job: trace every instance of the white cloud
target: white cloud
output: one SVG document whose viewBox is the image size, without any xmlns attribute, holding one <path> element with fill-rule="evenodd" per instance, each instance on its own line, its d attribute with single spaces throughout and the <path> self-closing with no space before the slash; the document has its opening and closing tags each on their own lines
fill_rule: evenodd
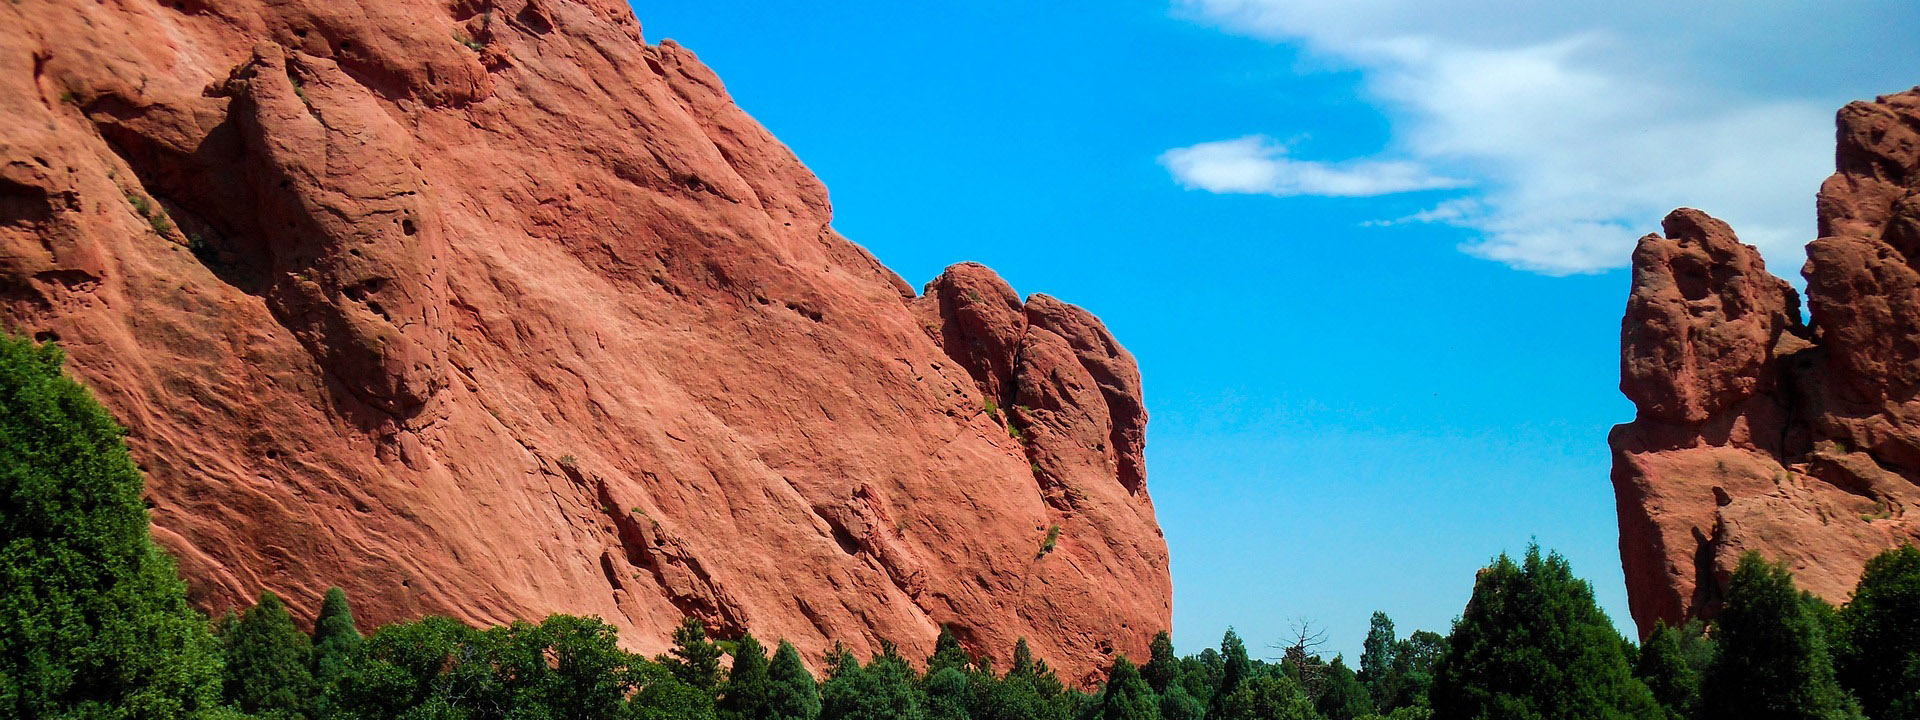
<svg viewBox="0 0 1920 720">
<path fill-rule="evenodd" d="M 1433 174 L 1412 162 L 1367 160 L 1327 163 L 1290 159 L 1285 146 L 1260 134 L 1235 139 L 1202 143 L 1166 151 L 1158 159 L 1184 187 L 1219 193 L 1267 194 L 1278 196 L 1313 195 L 1343 197 L 1363 197 L 1422 190 L 1460 187 L 1463 182 Z"/>
<path fill-rule="evenodd" d="M 1844 101 L 1905 88 L 1877 66 L 1914 66 L 1920 52 L 1879 27 L 1917 14 L 1912 4 L 1837 9 L 1806 3 L 1714 4 L 1711 14 L 1695 4 L 1630 0 L 1601 3 L 1528 3 L 1494 0 L 1435 3 L 1428 0 L 1181 0 L 1176 12 L 1232 31 L 1300 45 L 1317 61 L 1361 71 L 1364 93 L 1388 115 L 1392 130 L 1381 158 L 1299 160 L 1249 137 L 1172 150 L 1161 159 L 1184 185 L 1221 192 L 1333 195 L 1366 195 L 1460 185 L 1380 182 L 1371 193 L 1335 192 L 1342 185 L 1287 181 L 1315 168 L 1341 176 L 1360 172 L 1402 180 L 1464 178 L 1472 184 L 1466 196 L 1444 200 L 1424 213 L 1370 224 L 1439 223 L 1473 230 L 1464 252 L 1550 275 L 1593 272 L 1625 265 L 1636 237 L 1658 229 L 1659 218 L 1675 206 L 1696 206 L 1729 221 L 1745 241 L 1760 246 L 1776 273 L 1792 276 L 1804 258 L 1799 248 L 1813 237 L 1813 192 L 1832 167 L 1832 113 Z M 1170 159 L 1195 161 L 1186 173 Z M 1303 127 L 1248 129 L 1295 133 Z"/>
</svg>

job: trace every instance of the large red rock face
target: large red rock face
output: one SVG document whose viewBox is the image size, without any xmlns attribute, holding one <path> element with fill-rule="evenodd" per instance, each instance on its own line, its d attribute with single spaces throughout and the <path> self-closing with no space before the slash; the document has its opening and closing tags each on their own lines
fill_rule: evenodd
<svg viewBox="0 0 1920 720">
<path fill-rule="evenodd" d="M 1738 556 L 1751 549 L 1790 565 L 1800 585 L 1832 602 L 1846 601 L 1866 560 L 1885 549 L 1920 538 L 1920 485 L 1920 93 L 1920 89 L 1845 107 L 1839 114 L 1838 172 L 1821 187 L 1818 204 L 1820 237 L 1809 245 L 1805 269 L 1811 323 L 1803 325 L 1796 291 L 1767 271 L 1754 248 L 1739 243 L 1728 226 L 1695 210 L 1676 210 L 1665 221 L 1665 234 L 1643 237 L 1634 255 L 1632 287 L 1623 327 L 1622 390 L 1639 408 L 1635 421 L 1616 427 L 1611 437 L 1623 559 L 1632 613 L 1644 635 L 1656 622 L 1714 615 Z"/>
<path fill-rule="evenodd" d="M 716 78 L 678 45 L 646 46 L 628 7 L 614 0 L 262 0 L 98 3 L 67 0 L 0 4 L 0 303 L 6 324 L 63 344 L 78 374 L 126 424 L 148 474 L 156 536 L 177 555 L 199 606 L 218 610 L 272 588 L 309 613 L 328 585 L 343 585 L 372 624 L 440 612 L 482 624 L 562 612 L 605 617 L 639 650 L 659 650 L 682 615 L 699 616 L 721 630 L 790 638 L 816 657 L 837 640 L 864 654 L 887 638 L 921 654 L 946 623 L 977 653 L 1005 657 L 1021 635 L 1070 676 L 1092 672 L 1118 650 L 1142 656 L 1148 637 L 1171 622 L 1167 554 L 1143 481 L 1144 414 L 1135 362 L 1091 314 L 1041 295 L 1024 302 L 984 267 L 957 265 L 922 296 L 832 229 L 826 189 L 781 145 L 733 104 Z"/>
</svg>

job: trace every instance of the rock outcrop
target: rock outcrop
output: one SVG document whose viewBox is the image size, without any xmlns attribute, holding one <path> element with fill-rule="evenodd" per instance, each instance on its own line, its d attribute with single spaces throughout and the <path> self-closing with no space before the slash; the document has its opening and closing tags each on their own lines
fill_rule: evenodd
<svg viewBox="0 0 1920 720">
<path fill-rule="evenodd" d="M 1643 634 L 1656 622 L 1714 615 L 1737 557 L 1750 549 L 1789 564 L 1801 586 L 1833 602 L 1845 602 L 1866 560 L 1886 548 L 1919 540 L 1920 496 L 1920 94 L 1920 89 L 1849 105 L 1839 113 L 1838 171 L 1819 189 L 1819 238 L 1809 245 L 1805 269 L 1810 321 L 1803 324 L 1798 295 L 1787 283 L 1769 274 L 1754 248 L 1740 244 L 1728 226 L 1693 209 L 1676 210 L 1664 222 L 1665 235 L 1647 235 L 1634 252 L 1632 287 L 1622 331 L 1622 390 L 1639 408 L 1634 422 L 1617 426 L 1611 436 L 1622 551 L 1632 613 Z"/>
<path fill-rule="evenodd" d="M 793 155 L 733 104 L 713 73 L 672 41 L 647 46 L 627 4 L 613 0 L 280 0 L 125 2 L 41 1 L 0 5 L 0 284 L 4 324 L 65 346 L 72 368 L 130 428 L 129 442 L 148 473 L 155 536 L 178 557 L 196 603 L 214 611 L 273 588 L 309 614 L 328 585 L 343 585 L 371 624 L 440 612 L 481 624 L 562 612 L 605 617 L 640 651 L 659 650 L 682 615 L 699 616 L 721 632 L 791 638 L 815 659 L 837 640 L 864 654 L 886 639 L 923 654 L 946 623 L 974 653 L 1005 658 L 1019 636 L 1074 679 L 1096 670 L 1116 651 L 1143 656 L 1148 636 L 1171 623 L 1167 554 L 1144 483 L 1141 385 L 1133 360 L 1091 314 L 1042 295 L 1024 301 L 984 267 L 957 265 L 921 295 L 831 228 L 827 191 Z"/>
</svg>

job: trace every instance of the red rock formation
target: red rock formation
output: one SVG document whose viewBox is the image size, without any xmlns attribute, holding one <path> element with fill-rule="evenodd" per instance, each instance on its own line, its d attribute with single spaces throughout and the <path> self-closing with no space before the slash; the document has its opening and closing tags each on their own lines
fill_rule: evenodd
<svg viewBox="0 0 1920 720">
<path fill-rule="evenodd" d="M 1822 186 L 1818 202 L 1820 238 L 1810 244 L 1805 268 L 1811 323 L 1803 326 L 1796 292 L 1768 273 L 1754 248 L 1740 244 L 1726 225 L 1695 210 L 1676 210 L 1664 223 L 1666 234 L 1643 237 L 1634 255 L 1632 288 L 1623 327 L 1622 390 L 1639 407 L 1635 421 L 1616 427 L 1611 436 L 1624 568 L 1632 613 L 1643 634 L 1657 621 L 1712 616 L 1739 555 L 1751 549 L 1791 565 L 1801 586 L 1833 602 L 1845 602 L 1866 560 L 1886 548 L 1920 539 L 1920 518 L 1907 512 L 1920 506 L 1920 89 L 1847 106 L 1839 114 L 1838 172 Z"/>
<path fill-rule="evenodd" d="M 1090 314 L 1040 295 L 1025 303 L 984 267 L 956 266 L 923 297 L 831 228 L 827 191 L 787 150 L 732 104 L 717 78 L 677 44 L 646 45 L 627 5 L 609 0 L 263 0 L 94 3 L 63 0 L 0 5 L 0 294 L 5 322 L 67 347 L 73 369 L 131 429 L 130 443 L 148 471 L 156 534 L 177 556 L 200 606 L 220 609 L 270 586 L 310 613 L 329 584 L 346 586 L 363 618 L 377 624 L 437 611 L 484 624 L 560 612 L 603 616 L 640 650 L 658 650 L 681 615 L 793 640 L 816 657 L 836 639 L 867 653 L 884 637 L 923 654 L 945 622 L 976 652 L 1005 657 L 1019 636 L 1072 676 L 1094 671 L 1116 649 L 1143 655 L 1147 638 L 1171 621 L 1167 556 L 1143 482 L 1144 415 L 1135 363 Z"/>
</svg>

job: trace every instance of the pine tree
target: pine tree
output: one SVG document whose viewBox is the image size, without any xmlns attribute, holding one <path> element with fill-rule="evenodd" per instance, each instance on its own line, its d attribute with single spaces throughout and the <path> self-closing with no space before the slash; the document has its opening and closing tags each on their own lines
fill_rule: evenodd
<svg viewBox="0 0 1920 720">
<path fill-rule="evenodd" d="M 821 700 L 818 686 L 805 666 L 797 649 L 790 643 L 783 640 L 776 651 L 768 671 L 769 690 L 766 714 L 757 720 L 815 720 L 821 713 Z"/>
<path fill-rule="evenodd" d="M 1223 637 L 1220 649 L 1221 665 L 1220 681 L 1213 689 L 1209 711 L 1209 716 L 1218 716 L 1224 703 L 1252 673 L 1252 667 L 1244 643 L 1230 626 Z"/>
<path fill-rule="evenodd" d="M 1135 667 L 1124 655 L 1117 655 L 1109 670 L 1106 684 L 1100 703 L 1100 720 L 1159 720 L 1159 700 Z"/>
<path fill-rule="evenodd" d="M 1394 664 L 1394 650 L 1398 642 L 1393 622 L 1384 612 L 1376 611 L 1371 615 L 1368 632 L 1363 643 L 1358 679 L 1366 685 L 1378 704 L 1385 705 L 1391 698 L 1390 684 L 1388 676 Z"/>
<path fill-rule="evenodd" d="M 1670 627 L 1659 621 L 1639 649 L 1635 673 L 1648 687 L 1670 720 L 1690 720 L 1699 702 L 1701 677 L 1713 660 L 1712 642 L 1706 638 L 1703 626 L 1696 620 L 1677 628 Z"/>
<path fill-rule="evenodd" d="M 1743 554 L 1729 583 L 1725 604 L 1713 623 L 1717 653 L 1703 680 L 1698 716 L 1704 720 L 1848 720 L 1860 717 L 1857 707 L 1837 683 L 1821 621 L 1795 586 L 1786 567 L 1769 563 L 1756 553 Z"/>
<path fill-rule="evenodd" d="M 1431 692 L 1432 707 L 1437 717 L 1498 718 L 1517 720 L 1654 719 L 1662 716 L 1647 687 L 1633 677 L 1617 631 L 1595 602 L 1590 585 L 1574 577 L 1567 562 L 1556 553 L 1543 557 L 1538 546 L 1531 546 L 1521 564 L 1503 554 L 1479 574 L 1471 599 L 1448 641 L 1448 652 L 1440 662 Z"/>
<path fill-rule="evenodd" d="M 967 670 L 972 661 L 949 626 L 943 624 L 936 640 L 935 651 L 927 658 L 927 674 L 930 676 L 939 670 L 947 668 L 953 668 L 963 671 Z"/>
<path fill-rule="evenodd" d="M 772 698 L 772 684 L 769 664 L 764 649 L 750 631 L 735 642 L 734 659 L 728 674 L 723 695 L 715 706 L 720 720 L 759 720 L 769 715 Z"/>
<path fill-rule="evenodd" d="M 311 669 L 311 640 L 296 625 L 280 598 L 270 590 L 263 590 L 256 605 L 246 611 L 232 631 L 223 637 L 226 670 L 225 689 L 227 699 L 244 712 L 264 717 L 281 718 L 303 718 L 308 702 L 316 693 Z"/>
<path fill-rule="evenodd" d="M 1865 715 L 1879 720 L 1920 720 L 1920 550 L 1909 545 L 1882 553 L 1868 562 L 1851 600 L 1840 612 L 1841 642 L 1835 643 L 1838 680 L 1858 697 Z"/>
<path fill-rule="evenodd" d="M 313 640 L 313 677 L 323 688 L 335 685 L 341 677 L 355 667 L 363 651 L 363 638 L 357 627 L 344 590 L 333 586 L 326 593 L 321 610 L 315 621 Z"/>
<path fill-rule="evenodd" d="M 184 588 L 169 557 L 150 541 L 142 478 L 121 439 L 124 432 L 84 388 L 61 374 L 62 353 L 55 347 L 0 333 L 0 716 L 28 718 L 180 718 L 208 711 L 219 705 L 219 659 L 205 619 L 188 607 Z"/>
<path fill-rule="evenodd" d="M 1017 639 L 1010 668 L 1007 677 L 1031 677 L 1035 672 L 1034 659 L 1029 645 L 1023 636 Z"/>
<path fill-rule="evenodd" d="M 924 698 L 925 716 L 929 720 L 969 720 L 970 690 L 968 672 L 950 664 L 936 669 L 931 669 L 921 682 L 921 690 Z"/>
<path fill-rule="evenodd" d="M 1169 634 L 1166 630 L 1156 633 L 1151 642 L 1149 661 L 1140 668 L 1141 675 L 1155 692 L 1165 694 L 1178 678 L 1178 660 Z"/>
<path fill-rule="evenodd" d="M 1160 696 L 1160 712 L 1162 720 L 1202 720 L 1205 714 L 1205 706 L 1184 689 L 1182 685 L 1174 684 L 1169 687 L 1167 691 Z"/>
<path fill-rule="evenodd" d="M 1346 666 L 1342 658 L 1337 657 L 1327 666 L 1319 696 L 1313 699 L 1316 709 L 1328 720 L 1349 720 L 1371 714 L 1374 708 L 1370 692 L 1359 680 L 1356 673 Z"/>
<path fill-rule="evenodd" d="M 845 648 L 839 649 L 831 660 L 828 679 L 821 688 L 822 709 L 819 717 L 823 720 L 924 720 L 925 712 L 919 693 L 915 690 L 912 670 L 891 644 L 882 642 L 882 655 L 874 657 L 866 667 L 862 667 Z"/>
<path fill-rule="evenodd" d="M 674 646 L 667 655 L 656 659 L 686 684 L 710 694 L 718 690 L 722 679 L 721 658 L 724 653 L 718 645 L 709 641 L 704 623 L 697 618 L 686 617 L 673 634 Z"/>
</svg>

